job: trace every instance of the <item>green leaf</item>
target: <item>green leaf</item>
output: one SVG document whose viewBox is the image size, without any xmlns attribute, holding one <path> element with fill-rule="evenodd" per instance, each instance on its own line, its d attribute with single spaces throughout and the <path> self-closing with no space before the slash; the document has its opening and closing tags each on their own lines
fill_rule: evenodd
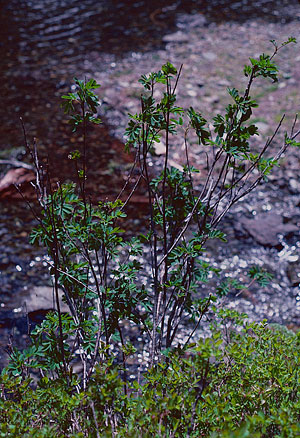
<svg viewBox="0 0 300 438">
<path fill-rule="evenodd" d="M 177 73 L 177 69 L 169 62 L 168 62 L 162 66 L 162 70 L 165 75 L 176 75 Z"/>
</svg>

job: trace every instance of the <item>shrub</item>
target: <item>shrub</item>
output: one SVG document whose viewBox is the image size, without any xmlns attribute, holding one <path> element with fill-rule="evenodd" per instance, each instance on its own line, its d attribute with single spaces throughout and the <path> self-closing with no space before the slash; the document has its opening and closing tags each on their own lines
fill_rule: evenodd
<svg viewBox="0 0 300 438">
<path fill-rule="evenodd" d="M 280 326 L 267 326 L 266 322 L 250 323 L 236 312 L 224 309 L 216 317 L 211 336 L 200 340 L 186 349 L 176 348 L 161 362 L 145 373 L 142 385 L 136 380 L 129 384 L 125 396 L 124 383 L 120 378 L 118 367 L 109 362 L 105 365 L 97 365 L 85 391 L 77 387 L 79 380 L 75 378 L 66 386 L 66 380 L 41 378 L 34 390 L 30 378 L 12 378 L 8 370 L 1 375 L 1 382 L 4 396 L 0 402 L 1 436 L 76 437 L 108 436 L 127 437 L 261 437 L 297 437 L 300 432 L 300 395 L 299 391 L 300 337 Z M 226 325 L 230 325 L 226 338 L 223 333 Z"/>
<path fill-rule="evenodd" d="M 45 436 L 207 436 L 211 433 L 230 433 L 243 425 L 243 436 L 257 432 L 264 436 L 289 436 L 284 421 L 298 430 L 296 374 L 297 353 L 289 365 L 292 348 L 298 347 L 296 336 L 278 329 L 266 329 L 264 324 L 246 325 L 243 332 L 233 331 L 225 342 L 219 329 L 196 345 L 190 343 L 205 316 L 218 312 L 214 304 L 231 288 L 247 287 L 233 280 L 223 281 L 213 290 L 203 295 L 203 285 L 213 276 L 219 276 L 221 272 L 204 259 L 207 239 L 227 239 L 218 225 L 229 209 L 267 177 L 289 145 L 297 146 L 296 117 L 290 134 L 286 133 L 283 145 L 274 157 L 265 157 L 282 123 L 283 117 L 272 137 L 256 152 L 250 146 L 250 141 L 259 131 L 251 122 L 252 108 L 259 106 L 249 95 L 254 79 L 261 76 L 277 82 L 277 68 L 273 60 L 279 49 L 296 40 L 290 38 L 279 47 L 273 40 L 274 53 L 250 61 L 243 71 L 249 82 L 243 94 L 234 88 L 227 90 L 234 102 L 227 106 L 224 115 L 218 114 L 213 119 L 214 133 L 209 130 L 207 122 L 193 107 L 185 111 L 176 104 L 176 90 L 181 71 L 168 62 L 158 72 L 142 76 L 141 113 L 131 115 L 126 132 L 128 140 L 126 147 L 135 151 L 135 159 L 124 188 L 116 200 L 92 205 L 86 192 L 88 124 L 101 122 L 96 116 L 98 99 L 93 91 L 100 86 L 92 79 L 85 82 L 75 79 L 76 91 L 64 96 L 63 110 L 71 116 L 72 131 L 83 130 L 83 151 L 74 151 L 70 156 L 77 169 L 78 183 L 59 184 L 55 192 L 40 165 L 36 151 L 26 143 L 36 168 L 36 191 L 42 212 L 34 212 L 40 223 L 32 233 L 31 243 L 44 245 L 48 251 L 57 311 L 48 314 L 43 322 L 31 332 L 32 345 L 23 352 L 12 350 L 10 363 L 1 378 L 4 398 L 1 402 L 2 435 Z M 121 227 L 126 205 L 137 188 L 142 183 L 146 185 L 149 213 L 148 229 L 130 238 Z M 151 369 L 129 384 L 127 373 L 129 357 L 135 355 L 137 349 L 130 341 L 124 320 L 141 336 L 149 353 Z M 207 174 L 199 187 L 192 176 L 199 171 L 190 165 L 188 135 L 193 130 L 198 142 L 207 152 Z M 182 172 L 169 164 L 172 137 L 183 131 L 183 116 L 189 118 L 184 133 L 186 161 Z M 166 151 L 161 173 L 152 179 L 148 161 L 155 145 L 163 136 Z M 265 285 L 270 275 L 254 267 L 249 272 L 250 278 Z M 174 348 L 183 323 L 188 326 L 189 332 L 183 345 Z M 239 326 L 241 317 L 222 309 L 219 315 L 225 322 L 229 316 Z M 58 288 L 63 290 L 64 301 L 68 304 L 69 313 L 62 313 Z M 125 202 L 120 199 L 129 187 L 129 194 Z M 72 371 L 79 360 L 81 372 Z M 161 99 L 155 100 L 156 90 L 161 91 Z M 148 247 L 149 259 L 142 261 Z M 34 387 L 37 373 L 41 376 Z"/>
</svg>

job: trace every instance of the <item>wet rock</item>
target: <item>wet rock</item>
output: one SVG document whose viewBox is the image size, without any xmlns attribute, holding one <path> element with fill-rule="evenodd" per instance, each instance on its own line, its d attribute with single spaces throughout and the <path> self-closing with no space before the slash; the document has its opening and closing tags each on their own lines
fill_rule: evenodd
<svg viewBox="0 0 300 438">
<path fill-rule="evenodd" d="M 255 241 L 261 245 L 271 247 L 278 247 L 280 244 L 279 235 L 285 236 L 299 232 L 299 228 L 295 225 L 290 223 L 283 223 L 283 217 L 280 215 L 271 212 L 269 213 L 262 213 L 257 215 L 255 219 L 242 218 L 241 223 L 243 227 L 251 236 Z"/>
</svg>

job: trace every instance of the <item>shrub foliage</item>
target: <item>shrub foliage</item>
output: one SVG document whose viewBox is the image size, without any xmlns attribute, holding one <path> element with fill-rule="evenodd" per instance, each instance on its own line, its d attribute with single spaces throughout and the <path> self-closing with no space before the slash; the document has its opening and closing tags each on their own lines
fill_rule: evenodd
<svg viewBox="0 0 300 438">
<path fill-rule="evenodd" d="M 24 351 L 12 350 L 10 363 L 1 375 L 2 397 L 0 402 L 1 436 L 75 437 L 126 436 L 165 437 L 237 436 L 290 437 L 300 433 L 298 376 L 299 354 L 299 336 L 278 327 L 269 327 L 264 323 L 248 323 L 246 317 L 220 307 L 220 300 L 231 288 L 240 289 L 247 287 L 232 279 L 223 281 L 221 271 L 206 261 L 206 244 L 209 239 L 227 240 L 218 224 L 233 205 L 263 182 L 289 146 L 297 146 L 296 117 L 290 133 L 286 133 L 282 146 L 272 158 L 267 155 L 282 124 L 283 117 L 273 135 L 258 149 L 250 145 L 253 137 L 258 135 L 258 128 L 251 121 L 252 109 L 259 105 L 250 95 L 253 83 L 258 76 L 277 81 L 278 71 L 273 59 L 280 49 L 296 39 L 291 38 L 280 46 L 273 41 L 273 55 L 262 55 L 243 68 L 248 82 L 243 94 L 234 88 L 227 89 L 232 101 L 224 111 L 213 118 L 211 129 L 201 113 L 191 107 L 186 111 L 177 104 L 176 91 L 181 71 L 168 62 L 157 72 L 142 76 L 141 111 L 136 114 L 129 114 L 126 149 L 134 152 L 135 158 L 124 187 L 116 199 L 92 205 L 86 189 L 88 137 L 88 125 L 101 123 L 97 115 L 98 98 L 94 90 L 99 87 L 95 80 L 83 81 L 75 79 L 76 91 L 63 96 L 63 109 L 70 117 L 73 132 L 80 131 L 83 138 L 82 149 L 73 151 L 70 156 L 77 170 L 77 182 L 60 184 L 55 191 L 39 162 L 37 151 L 25 142 L 36 169 L 36 190 L 41 210 L 34 212 L 40 223 L 32 232 L 31 243 L 45 246 L 49 254 L 56 310 L 48 313 L 42 324 L 31 330 L 31 346 Z M 130 238 L 122 228 L 127 205 L 140 184 L 145 184 L 148 201 L 148 226 Z M 199 185 L 193 176 L 200 171 L 190 164 L 189 147 L 204 148 L 207 158 L 205 175 Z M 172 141 L 176 135 L 183 135 L 186 159 L 181 170 L 170 165 Z M 153 179 L 151 169 L 151 157 L 158 142 L 164 142 L 165 152 L 161 170 Z M 149 358 L 149 369 L 137 366 L 137 355 L 141 353 L 132 339 L 131 331 L 141 339 Z M 249 272 L 250 279 L 266 286 L 271 275 L 253 266 Z M 192 343 L 202 322 L 209 317 L 213 322 L 208 336 Z M 68 314 L 61 311 L 60 290 L 69 309 Z M 219 278 L 219 286 L 203 287 L 212 277 Z M 184 329 L 187 334 L 180 344 L 178 336 Z M 129 379 L 128 368 L 137 374 L 134 379 Z M 189 138 L 197 138 L 198 147 Z"/>
</svg>

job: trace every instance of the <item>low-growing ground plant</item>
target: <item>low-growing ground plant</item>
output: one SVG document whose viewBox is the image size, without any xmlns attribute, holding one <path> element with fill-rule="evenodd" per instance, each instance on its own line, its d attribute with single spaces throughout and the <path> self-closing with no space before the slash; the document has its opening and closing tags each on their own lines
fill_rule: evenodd
<svg viewBox="0 0 300 438">
<path fill-rule="evenodd" d="M 176 90 L 181 73 L 169 61 L 157 72 L 142 76 L 141 111 L 136 114 L 129 114 L 126 149 L 134 152 L 135 159 L 125 184 L 117 199 L 92 205 L 86 189 L 88 138 L 88 124 L 101 122 L 97 115 L 98 98 L 94 90 L 99 87 L 95 80 L 83 81 L 75 79 L 76 91 L 63 96 L 63 109 L 69 116 L 74 133 L 79 130 L 83 137 L 83 147 L 69 155 L 77 169 L 77 182 L 59 183 L 55 190 L 39 162 L 37 151 L 25 141 L 36 169 L 36 189 L 41 211 L 33 211 L 40 224 L 32 232 L 31 243 L 45 246 L 49 254 L 56 310 L 48 313 L 43 322 L 31 332 L 31 346 L 24 351 L 12 350 L 10 363 L 2 375 L 1 436 L 96 437 L 111 436 L 182 437 L 221 436 L 296 436 L 299 431 L 299 392 L 298 387 L 299 337 L 283 329 L 267 327 L 265 323 L 245 323 L 242 316 L 217 307 L 218 300 L 231 289 L 247 287 L 232 279 L 223 282 L 221 272 L 205 260 L 205 244 L 210 239 L 227 240 L 219 224 L 230 208 L 264 181 L 289 146 L 300 146 L 297 140 L 296 117 L 290 133 L 285 133 L 284 142 L 273 158 L 267 155 L 282 124 L 283 116 L 273 135 L 257 150 L 250 146 L 259 129 L 251 121 L 252 109 L 259 105 L 250 95 L 252 84 L 258 76 L 276 82 L 278 71 L 273 59 L 280 49 L 296 39 L 290 38 L 279 47 L 273 40 L 274 50 L 272 55 L 263 54 L 244 68 L 248 83 L 243 94 L 234 88 L 227 90 L 232 100 L 223 114 L 217 114 L 212 121 L 213 133 L 200 112 L 191 107 L 186 111 L 176 104 Z M 127 205 L 140 184 L 144 184 L 148 199 L 148 226 L 130 239 L 122 227 Z M 197 185 L 193 176 L 198 171 L 189 160 L 189 135 L 196 135 L 199 147 L 207 150 L 206 177 Z M 149 357 L 150 369 L 135 370 L 137 374 L 133 381 L 128 379 L 129 357 L 132 370 L 139 352 L 130 340 L 127 324 L 142 338 Z M 182 170 L 170 166 L 170 152 L 174 136 L 183 134 L 186 159 Z M 154 147 L 163 138 L 166 149 L 161 171 L 153 177 L 149 163 Z M 222 325 L 211 329 L 211 336 L 192 344 L 194 336 L 207 314 Z M 265 286 L 270 274 L 253 267 L 249 272 L 250 278 Z M 219 287 L 203 289 L 212 276 L 220 278 Z M 178 336 L 184 324 L 188 333 L 183 343 L 178 344 Z M 60 290 L 69 309 L 68 314 L 61 311 Z M 230 319 L 234 328 L 222 331 Z M 160 90 L 161 98 L 155 98 Z"/>
<path fill-rule="evenodd" d="M 30 376 L 12 377 L 10 368 L 3 372 L 1 377 L 2 395 L 0 402 L 0 436 L 5 437 L 129 437 L 240 437 L 297 437 L 300 433 L 300 392 L 299 387 L 300 337 L 281 326 L 268 326 L 266 322 L 258 323 L 248 323 L 245 315 L 241 315 L 234 311 L 223 309 L 216 315 L 210 336 L 190 345 L 188 349 L 178 347 L 168 354 L 167 360 L 159 362 L 145 374 L 143 382 L 133 381 L 124 393 L 125 382 L 120 378 L 119 369 L 110 358 L 97 364 L 85 390 L 78 387 L 80 381 L 79 376 L 73 375 L 67 380 L 59 377 L 43 376 L 35 387 Z M 223 335 L 226 327 L 227 336 Z"/>
</svg>

